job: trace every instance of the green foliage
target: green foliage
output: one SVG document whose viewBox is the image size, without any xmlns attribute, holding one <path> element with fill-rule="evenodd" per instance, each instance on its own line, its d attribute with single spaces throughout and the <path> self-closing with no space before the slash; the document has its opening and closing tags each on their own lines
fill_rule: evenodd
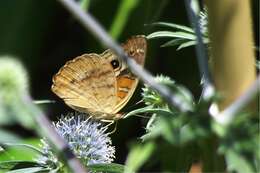
<svg viewBox="0 0 260 173">
<path fill-rule="evenodd" d="M 191 46 L 193 46 L 197 44 L 196 37 L 197 37 L 193 29 L 189 27 L 186 26 L 173 23 L 161 22 L 157 22 L 150 25 L 153 26 L 158 26 L 162 27 L 169 28 L 176 31 L 157 31 L 152 33 L 147 36 L 148 39 L 167 38 L 171 38 L 171 40 L 165 43 L 160 47 L 178 46 L 177 49 L 178 50 Z M 209 42 L 207 24 L 207 13 L 203 12 L 200 12 L 200 28 L 203 35 L 203 42 L 204 44 L 208 44 Z"/>
<path fill-rule="evenodd" d="M 124 172 L 124 173 L 128 173 L 137 172 L 140 168 L 148 159 L 151 155 L 153 151 L 155 148 L 155 144 L 151 142 L 150 143 L 146 143 L 143 145 L 135 145 L 131 150 L 126 161 L 126 168 Z"/>
<path fill-rule="evenodd" d="M 224 154 L 227 162 L 227 168 L 229 171 L 244 172 L 258 172 L 259 170 L 258 164 L 260 163 L 259 142 L 260 137 L 259 132 L 259 118 L 254 115 L 245 114 L 245 113 L 243 114 L 239 114 L 236 119 L 232 122 L 232 124 L 227 127 L 221 127 L 225 129 L 225 133 L 221 139 L 222 143 L 220 144 L 219 151 L 220 153 Z"/>
<path fill-rule="evenodd" d="M 161 152 L 161 146 L 168 146 L 167 152 L 177 153 L 182 149 L 183 152 L 172 160 L 173 163 L 183 163 L 180 169 L 175 169 L 182 164 L 179 164 L 174 167 L 167 167 L 167 171 L 183 171 L 188 169 L 194 159 L 199 158 L 203 159 L 203 171 L 224 171 L 225 169 L 223 157 L 225 159 L 228 171 L 247 172 L 257 172 L 257 164 L 260 160 L 258 149 L 259 137 L 258 130 L 259 119 L 248 115 L 238 115 L 230 126 L 223 126 L 214 121 L 208 110 L 217 97 L 216 94 L 206 100 L 201 99 L 196 103 L 191 94 L 185 87 L 177 84 L 168 77 L 159 76 L 155 79 L 160 83 L 165 85 L 172 89 L 176 96 L 182 96 L 184 102 L 193 107 L 193 111 L 188 113 L 178 112 L 175 108 L 170 106 L 162 99 L 158 93 L 147 86 L 143 89 L 143 100 L 147 106 L 133 111 L 127 114 L 126 117 L 132 116 L 135 114 L 145 114 L 150 117 L 146 126 L 146 133 L 141 138 L 144 144 L 153 142 L 160 152 L 158 157 L 162 157 L 166 154 Z M 194 155 L 193 151 L 189 152 L 190 146 L 196 144 L 201 154 Z M 139 155 L 145 154 L 143 149 L 138 151 Z M 141 162 L 144 162 L 150 158 L 146 157 L 146 159 Z M 135 152 L 134 148 L 130 153 Z"/>
<path fill-rule="evenodd" d="M 67 168 L 62 165 L 61 163 L 60 167 L 54 168 L 53 168 L 48 165 L 42 164 L 38 161 L 35 160 L 41 155 L 42 155 L 46 154 L 39 148 L 34 146 L 39 145 L 39 140 L 28 140 L 27 139 L 26 144 L 22 143 L 7 143 L 1 146 L 4 150 L 0 156 L 0 173 L 1 171 L 8 172 L 6 171 L 13 172 L 25 172 L 23 173 L 32 172 L 51 172 L 49 171 L 58 172 L 67 172 Z M 88 165 L 88 169 L 94 172 L 103 172 L 116 173 L 120 173 L 124 172 L 124 168 L 125 169 L 123 165 L 112 163 L 108 163 L 110 164 L 94 164 Z M 7 153 L 7 158 L 6 156 Z M 9 158 L 11 157 L 12 159 Z"/>
<path fill-rule="evenodd" d="M 23 140 L 15 141 L 15 143 L 1 143 L 0 146 L 3 150 L 4 151 L 0 152 L 0 161 L 21 160 L 19 161 L 33 161 L 38 154 L 42 152 L 36 147 L 39 145 L 39 139 L 26 139 L 28 140 Z"/>
</svg>

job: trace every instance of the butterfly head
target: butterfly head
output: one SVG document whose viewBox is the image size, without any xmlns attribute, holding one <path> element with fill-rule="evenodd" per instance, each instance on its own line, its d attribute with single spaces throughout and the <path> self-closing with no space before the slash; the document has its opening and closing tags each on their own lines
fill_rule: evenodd
<svg viewBox="0 0 260 173">
<path fill-rule="evenodd" d="M 147 45 L 147 41 L 145 37 L 146 36 L 140 35 L 136 35 L 138 36 L 133 36 L 125 42 L 122 46 L 127 55 L 135 60 L 139 65 L 143 66 L 145 61 Z"/>
</svg>

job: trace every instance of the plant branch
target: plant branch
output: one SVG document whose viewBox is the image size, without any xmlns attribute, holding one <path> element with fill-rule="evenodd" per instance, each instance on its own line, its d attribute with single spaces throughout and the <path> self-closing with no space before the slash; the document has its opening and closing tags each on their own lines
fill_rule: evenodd
<svg viewBox="0 0 260 173">
<path fill-rule="evenodd" d="M 135 75 L 137 75 L 141 80 L 149 85 L 155 90 L 171 105 L 184 112 L 191 111 L 192 109 L 190 106 L 185 103 L 181 101 L 181 99 L 173 95 L 170 89 L 167 87 L 159 84 L 155 81 L 153 76 L 139 65 L 131 58 L 128 57 L 120 46 L 113 40 L 112 39 L 103 28 L 89 13 L 85 13 L 78 5 L 78 4 L 71 0 L 59 0 L 60 3 L 66 7 L 68 11 L 70 11 L 73 16 L 82 24 L 84 28 L 88 30 L 106 47 L 112 50 L 127 63 L 129 67 Z"/>
<path fill-rule="evenodd" d="M 209 71 L 207 53 L 205 52 L 207 52 L 205 47 L 203 43 L 203 36 L 200 29 L 199 19 L 199 15 L 197 14 L 196 14 L 194 5 L 199 5 L 197 4 L 193 4 L 197 2 L 193 0 L 185 0 L 185 4 L 188 15 L 189 20 L 193 27 L 195 31 L 197 44 L 196 45 L 196 51 L 198 64 L 200 72 L 201 78 L 203 78 L 203 87 L 204 89 L 203 96 L 208 97 L 210 97 L 212 93 L 213 94 L 212 90 L 214 90 L 212 79 L 212 78 Z"/>
<path fill-rule="evenodd" d="M 241 96 L 229 106 L 224 110 L 218 114 L 213 115 L 213 116 L 217 122 L 218 122 L 221 124 L 229 124 L 238 112 L 246 106 L 254 97 L 254 96 L 258 94 L 259 94 L 260 86 L 260 75 L 259 75 L 256 80 L 242 96 Z M 258 99 L 259 99 L 259 95 L 258 95 Z"/>
</svg>

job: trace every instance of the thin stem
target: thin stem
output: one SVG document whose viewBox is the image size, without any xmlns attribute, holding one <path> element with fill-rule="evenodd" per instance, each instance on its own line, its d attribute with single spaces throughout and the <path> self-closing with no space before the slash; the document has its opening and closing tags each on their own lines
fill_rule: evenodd
<svg viewBox="0 0 260 173">
<path fill-rule="evenodd" d="M 113 40 L 111 38 L 103 28 L 89 13 L 85 13 L 74 1 L 70 0 L 59 0 L 61 4 L 65 6 L 78 21 L 88 30 L 106 47 L 111 49 L 112 50 L 127 63 L 129 67 L 135 75 L 137 75 L 141 80 L 149 85 L 155 90 L 171 105 L 184 112 L 191 111 L 192 109 L 191 107 L 184 102 L 178 97 L 174 96 L 169 88 L 163 85 L 158 84 L 154 79 L 154 78 L 150 73 L 145 70 L 139 65 L 131 58 L 128 57 L 120 46 Z"/>
<path fill-rule="evenodd" d="M 109 32 L 111 36 L 115 39 L 117 39 L 120 35 L 121 34 L 132 11 L 140 1 L 136 0 L 121 0 L 121 2 L 118 10 L 112 24 Z"/>
<path fill-rule="evenodd" d="M 199 67 L 200 74 L 203 79 L 203 81 L 204 89 L 211 88 L 213 87 L 212 80 L 209 70 L 208 63 L 207 52 L 205 47 L 203 43 L 203 37 L 200 29 L 199 20 L 199 15 L 195 13 L 195 11 L 192 6 L 193 4 L 191 3 L 196 3 L 192 0 L 185 0 L 185 4 L 187 11 L 189 20 L 193 27 L 195 31 L 196 35 L 197 44 L 196 45 L 196 49 L 197 59 Z M 207 92 L 203 94 L 207 95 Z"/>
</svg>

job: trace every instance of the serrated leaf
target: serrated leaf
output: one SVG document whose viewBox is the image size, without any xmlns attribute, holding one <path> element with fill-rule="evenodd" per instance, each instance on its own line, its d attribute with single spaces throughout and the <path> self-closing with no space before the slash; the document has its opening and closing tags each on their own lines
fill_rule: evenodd
<svg viewBox="0 0 260 173">
<path fill-rule="evenodd" d="M 111 163 L 107 164 L 92 164 L 87 166 L 87 168 L 91 170 L 92 171 L 99 172 L 114 173 L 123 173 L 125 168 L 124 165 L 114 163 Z"/>
<path fill-rule="evenodd" d="M 155 144 L 151 142 L 141 145 L 137 145 L 132 148 L 127 158 L 126 162 L 125 173 L 130 173 L 137 172 L 137 171 L 149 158 L 153 152 L 155 148 Z"/>
<path fill-rule="evenodd" d="M 164 31 L 156 31 L 158 32 L 154 32 L 148 35 L 147 38 L 148 39 L 160 38 L 165 37 L 179 38 L 191 40 L 195 40 L 196 38 L 197 37 L 193 34 L 188 33 L 184 32 L 180 32 Z"/>
<path fill-rule="evenodd" d="M 172 23 L 162 22 L 158 22 L 150 24 L 152 25 L 156 25 L 170 27 L 176 29 L 178 29 L 192 33 L 194 33 L 194 30 L 192 28 L 182 25 Z"/>
</svg>

